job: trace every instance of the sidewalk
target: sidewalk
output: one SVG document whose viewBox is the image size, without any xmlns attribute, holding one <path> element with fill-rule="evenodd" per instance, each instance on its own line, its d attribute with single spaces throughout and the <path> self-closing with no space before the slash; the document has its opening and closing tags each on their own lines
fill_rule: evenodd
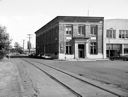
<svg viewBox="0 0 128 97">
<path fill-rule="evenodd" d="M 61 60 L 59 59 L 55 59 L 53 60 L 64 61 L 78 61 L 76 62 L 81 61 L 108 61 L 110 59 L 106 58 L 106 59 L 101 58 L 97 58 L 93 59 L 92 57 L 92 59 L 88 58 L 83 58 L 71 59 L 73 58 L 69 59 L 68 58 L 66 59 Z"/>
<path fill-rule="evenodd" d="M 17 69 L 15 65 L 11 63 L 8 59 L 4 58 L 4 59 L 0 61 L 0 97 L 22 97 L 21 94 L 21 90 L 19 82 L 19 77 Z"/>
</svg>

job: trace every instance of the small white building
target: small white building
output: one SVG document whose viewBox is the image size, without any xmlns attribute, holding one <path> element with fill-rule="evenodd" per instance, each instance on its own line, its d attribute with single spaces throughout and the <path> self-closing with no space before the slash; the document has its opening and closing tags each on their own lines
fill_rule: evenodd
<svg viewBox="0 0 128 97">
<path fill-rule="evenodd" d="M 103 41 L 104 45 L 104 58 L 107 57 L 122 55 L 127 55 L 128 53 L 128 19 L 106 19 L 104 22 L 104 43 Z"/>
</svg>

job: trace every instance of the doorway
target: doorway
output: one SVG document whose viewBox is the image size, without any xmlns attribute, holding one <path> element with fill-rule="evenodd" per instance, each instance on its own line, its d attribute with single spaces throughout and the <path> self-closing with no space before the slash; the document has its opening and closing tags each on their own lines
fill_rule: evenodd
<svg viewBox="0 0 128 97">
<path fill-rule="evenodd" d="M 85 58 L 85 54 L 84 53 L 85 49 L 85 45 L 83 44 L 78 44 L 78 54 L 79 58 Z"/>
</svg>

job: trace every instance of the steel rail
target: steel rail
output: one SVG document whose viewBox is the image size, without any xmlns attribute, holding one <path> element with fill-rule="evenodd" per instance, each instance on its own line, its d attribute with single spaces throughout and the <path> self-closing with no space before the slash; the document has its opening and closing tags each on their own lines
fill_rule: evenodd
<svg viewBox="0 0 128 97">
<path fill-rule="evenodd" d="M 99 86 L 92 83 L 79 78 L 73 75 L 59 69 L 52 66 L 50 66 L 46 64 L 39 62 L 36 61 L 36 63 L 43 64 L 43 65 L 51 68 L 58 71 L 70 76 L 74 78 L 83 82 L 91 85 L 105 91 L 119 97 L 127 97 L 116 93 L 112 91 Z M 35 62 L 35 61 L 34 60 L 34 62 Z"/>
<path fill-rule="evenodd" d="M 81 95 L 66 85 L 62 82 L 60 81 L 56 78 L 44 70 L 40 68 L 33 63 L 27 60 L 23 59 L 24 61 L 32 65 L 38 69 L 43 72 L 52 79 L 63 86 L 64 87 L 66 88 L 77 97 L 82 97 L 82 95 Z"/>
</svg>

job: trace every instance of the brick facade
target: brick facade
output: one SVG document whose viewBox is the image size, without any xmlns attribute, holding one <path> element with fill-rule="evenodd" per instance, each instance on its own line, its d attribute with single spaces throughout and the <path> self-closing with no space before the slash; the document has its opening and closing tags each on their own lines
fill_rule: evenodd
<svg viewBox="0 0 128 97">
<path fill-rule="evenodd" d="M 36 53 L 38 54 L 42 54 L 54 56 L 55 58 L 62 59 L 82 58 L 103 58 L 103 28 L 104 18 L 102 17 L 86 17 L 68 16 L 58 16 L 47 24 L 37 31 L 35 32 L 36 34 Z M 95 54 L 90 54 L 90 51 L 95 52 L 95 50 L 91 49 L 90 50 L 90 46 L 91 42 L 96 42 L 96 49 L 97 53 Z M 71 26 L 70 30 L 72 31 L 71 34 L 66 34 L 66 32 L 67 26 Z M 79 26 L 83 25 L 82 32 L 84 32 L 83 34 L 79 34 L 79 30 L 81 30 L 79 27 Z M 95 31 L 96 30 L 96 35 L 91 35 L 91 29 Z M 94 29 L 90 27 L 92 26 L 96 26 L 96 29 Z"/>
</svg>

